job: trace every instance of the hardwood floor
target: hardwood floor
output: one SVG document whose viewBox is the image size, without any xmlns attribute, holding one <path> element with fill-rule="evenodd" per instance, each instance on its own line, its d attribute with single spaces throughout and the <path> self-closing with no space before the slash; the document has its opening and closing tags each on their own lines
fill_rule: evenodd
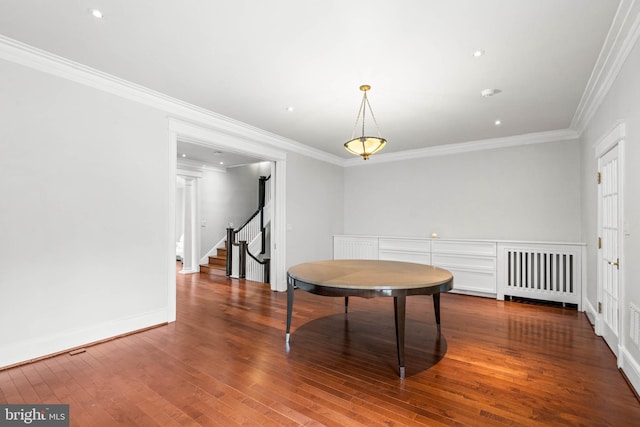
<svg viewBox="0 0 640 427">
<path fill-rule="evenodd" d="M 573 310 L 450 294 L 442 294 L 442 330 L 438 336 L 430 297 L 416 296 L 407 298 L 406 379 L 400 380 L 397 374 L 392 298 L 350 299 L 350 314 L 343 314 L 343 299 L 323 297 L 296 291 L 290 348 L 285 345 L 286 293 L 272 293 L 266 285 L 214 275 L 178 275 L 178 322 L 86 348 L 85 352 L 73 356 L 66 354 L 0 372 L 0 403 L 69 403 L 71 425 L 84 426 L 140 425 L 305 426 L 496 425 L 529 426 L 556 425 L 615 426 L 640 425 L 640 404 L 616 367 L 615 358 L 601 338 L 595 336 L 586 316 Z"/>
</svg>

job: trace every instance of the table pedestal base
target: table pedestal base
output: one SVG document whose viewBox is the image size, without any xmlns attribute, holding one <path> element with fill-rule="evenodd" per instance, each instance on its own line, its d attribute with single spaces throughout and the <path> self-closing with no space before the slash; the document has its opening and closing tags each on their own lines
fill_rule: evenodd
<svg viewBox="0 0 640 427">
<path fill-rule="evenodd" d="M 356 296 L 365 298 L 394 297 L 394 314 L 399 373 L 401 379 L 405 378 L 405 365 L 404 354 L 406 298 L 413 295 L 432 295 L 438 333 L 440 333 L 440 294 L 453 288 L 453 277 L 450 272 L 436 267 L 419 264 L 378 260 L 331 260 L 301 264 L 290 268 L 287 274 L 287 303 L 286 344 L 290 339 L 290 331 L 295 287 L 317 295 L 344 297 L 344 311 L 348 313 L 349 297 Z"/>
<path fill-rule="evenodd" d="M 394 313 L 397 351 L 399 370 L 399 378 L 404 380 L 405 376 L 404 349 L 405 328 L 406 310 L 406 295 L 394 296 Z M 290 330 L 292 314 L 294 287 L 289 285 L 287 299 L 288 299 L 286 332 L 285 341 L 288 345 L 290 341 Z M 434 310 L 438 331 L 440 331 L 440 293 L 432 294 L 433 298 Z M 348 313 L 348 296 L 345 296 L 345 313 Z"/>
</svg>

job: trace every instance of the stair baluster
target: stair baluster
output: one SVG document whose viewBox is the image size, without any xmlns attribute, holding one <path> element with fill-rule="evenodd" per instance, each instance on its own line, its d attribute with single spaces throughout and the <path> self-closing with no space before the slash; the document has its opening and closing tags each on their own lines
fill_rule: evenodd
<svg viewBox="0 0 640 427">
<path fill-rule="evenodd" d="M 248 243 L 252 241 L 260 234 L 261 237 L 259 254 L 264 255 L 266 252 L 266 247 L 265 208 L 271 200 L 271 190 L 266 184 L 271 177 L 260 176 L 259 180 L 258 205 L 257 210 L 242 226 L 236 229 L 229 227 L 226 230 L 225 250 L 218 250 L 226 253 L 225 270 L 226 277 L 230 277 L 233 273 L 234 258 L 233 255 L 233 248 L 238 246 L 238 278 L 245 278 L 247 271 L 247 262 L 249 258 L 253 259 L 256 263 L 263 266 L 263 282 L 268 283 L 270 278 L 270 258 L 259 259 L 250 252 Z M 222 259 L 219 255 L 216 259 L 221 263 Z M 210 265 L 200 267 L 208 269 Z"/>
</svg>

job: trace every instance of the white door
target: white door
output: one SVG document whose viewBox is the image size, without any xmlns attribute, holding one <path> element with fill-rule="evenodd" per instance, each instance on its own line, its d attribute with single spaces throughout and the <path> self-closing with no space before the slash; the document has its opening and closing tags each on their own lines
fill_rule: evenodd
<svg viewBox="0 0 640 427">
<path fill-rule="evenodd" d="M 620 298 L 619 274 L 620 218 L 620 203 L 619 190 L 620 175 L 618 145 L 615 145 L 612 149 L 599 158 L 600 183 L 599 188 L 599 234 L 601 241 L 598 256 L 598 283 L 601 323 L 600 333 L 616 356 L 618 356 L 620 312 L 619 302 Z"/>
</svg>

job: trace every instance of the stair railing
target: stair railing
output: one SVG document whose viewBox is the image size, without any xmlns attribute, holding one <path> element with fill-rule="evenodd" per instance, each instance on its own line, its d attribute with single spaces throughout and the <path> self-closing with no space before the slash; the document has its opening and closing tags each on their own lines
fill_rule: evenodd
<svg viewBox="0 0 640 427">
<path fill-rule="evenodd" d="M 248 246 L 248 242 L 252 242 L 259 236 L 261 236 L 261 245 L 260 254 L 266 253 L 266 235 L 264 223 L 264 209 L 267 203 L 271 202 L 271 195 L 270 186 L 265 185 L 270 177 L 261 176 L 259 179 L 258 208 L 244 224 L 236 229 L 231 227 L 227 228 L 227 232 L 226 247 L 227 251 L 226 270 L 226 275 L 231 277 L 233 266 L 233 247 L 238 247 L 239 262 L 238 273 L 239 278 L 245 278 L 247 267 L 247 255 L 259 264 L 263 266 L 263 282 L 269 282 L 270 270 L 270 258 L 265 258 L 261 260 L 249 251 Z"/>
<path fill-rule="evenodd" d="M 267 284 L 270 280 L 270 258 L 263 258 L 263 260 L 261 260 L 254 256 L 247 248 L 246 253 L 257 263 L 263 267 L 263 279 L 262 281 Z"/>
</svg>

